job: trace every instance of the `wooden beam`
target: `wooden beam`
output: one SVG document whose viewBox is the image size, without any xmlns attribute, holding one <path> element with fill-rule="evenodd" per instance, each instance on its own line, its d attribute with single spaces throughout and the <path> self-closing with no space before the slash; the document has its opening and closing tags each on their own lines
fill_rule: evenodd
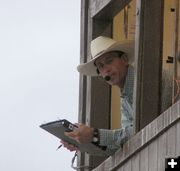
<svg viewBox="0 0 180 171">
<path fill-rule="evenodd" d="M 81 28 L 80 43 L 80 63 L 83 63 L 87 61 L 87 37 L 88 23 L 87 25 L 88 17 L 87 13 L 88 11 L 88 2 L 83 0 L 81 0 L 81 25 L 80 30 Z M 79 105 L 78 118 L 78 122 L 81 123 L 85 123 L 86 121 L 85 110 L 86 112 L 86 104 L 84 100 L 85 98 L 86 100 L 86 93 L 87 81 L 85 76 L 80 75 L 79 80 Z M 80 151 L 78 154 L 77 165 L 80 166 L 85 164 L 85 157 L 84 153 L 80 153 Z"/>
<path fill-rule="evenodd" d="M 163 26 L 163 5 L 164 1 L 162 0 L 156 1 L 158 0 L 141 0 L 141 11 L 140 16 L 141 20 L 140 27 L 139 50 L 139 54 L 137 72 L 140 75 L 137 75 L 136 84 L 140 85 L 137 87 L 140 97 L 138 101 L 136 101 L 136 105 L 138 105 L 136 112 L 136 117 L 139 113 L 139 118 L 140 120 L 139 125 L 139 129 L 143 128 L 146 125 L 154 119 L 160 114 L 160 91 L 162 64 L 162 48 Z"/>
<path fill-rule="evenodd" d="M 101 18 L 106 18 L 106 20 L 111 19 L 122 9 L 132 0 L 92 0 L 90 1 L 91 5 L 91 9 L 90 13 L 91 17 L 96 19 Z"/>
</svg>

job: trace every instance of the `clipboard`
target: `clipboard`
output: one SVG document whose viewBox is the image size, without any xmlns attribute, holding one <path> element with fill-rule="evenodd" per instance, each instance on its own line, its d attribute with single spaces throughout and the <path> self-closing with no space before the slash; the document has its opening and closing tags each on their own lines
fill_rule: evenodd
<svg viewBox="0 0 180 171">
<path fill-rule="evenodd" d="M 86 152 L 92 155 L 101 156 L 107 156 L 106 151 L 102 149 L 96 145 L 92 143 L 82 144 L 80 144 L 76 141 L 66 136 L 64 133 L 65 132 L 73 131 L 75 126 L 76 127 L 78 127 L 65 119 L 62 120 L 58 120 L 50 122 L 43 124 L 40 125 L 40 129 L 41 128 L 45 130 L 58 138 L 71 144 L 75 146 L 82 152 Z"/>
</svg>

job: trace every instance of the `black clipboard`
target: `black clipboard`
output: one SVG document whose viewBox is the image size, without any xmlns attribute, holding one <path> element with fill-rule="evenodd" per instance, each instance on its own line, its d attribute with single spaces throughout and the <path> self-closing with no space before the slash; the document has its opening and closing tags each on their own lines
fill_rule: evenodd
<svg viewBox="0 0 180 171">
<path fill-rule="evenodd" d="M 64 119 L 63 120 L 59 120 L 50 122 L 43 124 L 40 125 L 41 128 L 52 134 L 58 138 L 62 139 L 62 140 L 74 145 L 74 146 L 78 147 L 78 149 L 82 152 L 86 152 L 92 155 L 101 156 L 105 156 L 107 155 L 105 151 L 96 145 L 92 143 L 82 144 L 80 144 L 76 141 L 66 136 L 64 133 L 65 132 L 73 131 L 75 126 L 76 128 L 77 126 Z"/>
</svg>

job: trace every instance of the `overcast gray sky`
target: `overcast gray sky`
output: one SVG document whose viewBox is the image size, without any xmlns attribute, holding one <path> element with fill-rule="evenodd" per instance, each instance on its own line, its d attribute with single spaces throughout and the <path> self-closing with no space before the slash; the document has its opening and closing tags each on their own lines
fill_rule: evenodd
<svg viewBox="0 0 180 171">
<path fill-rule="evenodd" d="M 39 127 L 40 124 L 58 119 L 65 118 L 73 122 L 77 122 L 78 108 L 78 103 L 79 75 L 75 68 L 79 64 L 80 24 L 80 0 L 70 0 L 66 1 L 56 0 L 0 0 L 0 171 L 72 171 L 70 165 L 73 154 L 63 149 L 56 151 L 56 149 L 59 144 L 59 140 Z"/>
</svg>

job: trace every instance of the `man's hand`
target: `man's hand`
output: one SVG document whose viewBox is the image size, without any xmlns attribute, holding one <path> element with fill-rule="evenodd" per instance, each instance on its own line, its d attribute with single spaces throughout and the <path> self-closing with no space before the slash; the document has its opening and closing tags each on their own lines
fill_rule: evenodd
<svg viewBox="0 0 180 171">
<path fill-rule="evenodd" d="M 92 141 L 93 135 L 93 128 L 91 128 L 87 126 L 84 124 L 74 124 L 78 126 L 76 129 L 76 126 L 72 132 L 65 132 L 65 135 L 81 144 L 90 143 Z M 78 148 L 71 144 L 69 144 L 69 143 L 62 140 L 60 141 L 63 146 L 70 151 L 77 151 L 78 149 Z"/>
<path fill-rule="evenodd" d="M 64 147 L 70 151 L 72 152 L 73 151 L 77 151 L 79 149 L 73 145 L 66 142 L 62 140 L 60 140 L 60 142 L 63 146 Z"/>
<path fill-rule="evenodd" d="M 84 124 L 75 124 L 79 127 L 77 128 L 75 128 L 74 131 L 70 132 L 65 132 L 65 135 L 75 140 L 79 143 L 81 144 L 90 143 L 92 141 L 93 135 L 93 128 L 91 128 L 87 126 Z"/>
</svg>

